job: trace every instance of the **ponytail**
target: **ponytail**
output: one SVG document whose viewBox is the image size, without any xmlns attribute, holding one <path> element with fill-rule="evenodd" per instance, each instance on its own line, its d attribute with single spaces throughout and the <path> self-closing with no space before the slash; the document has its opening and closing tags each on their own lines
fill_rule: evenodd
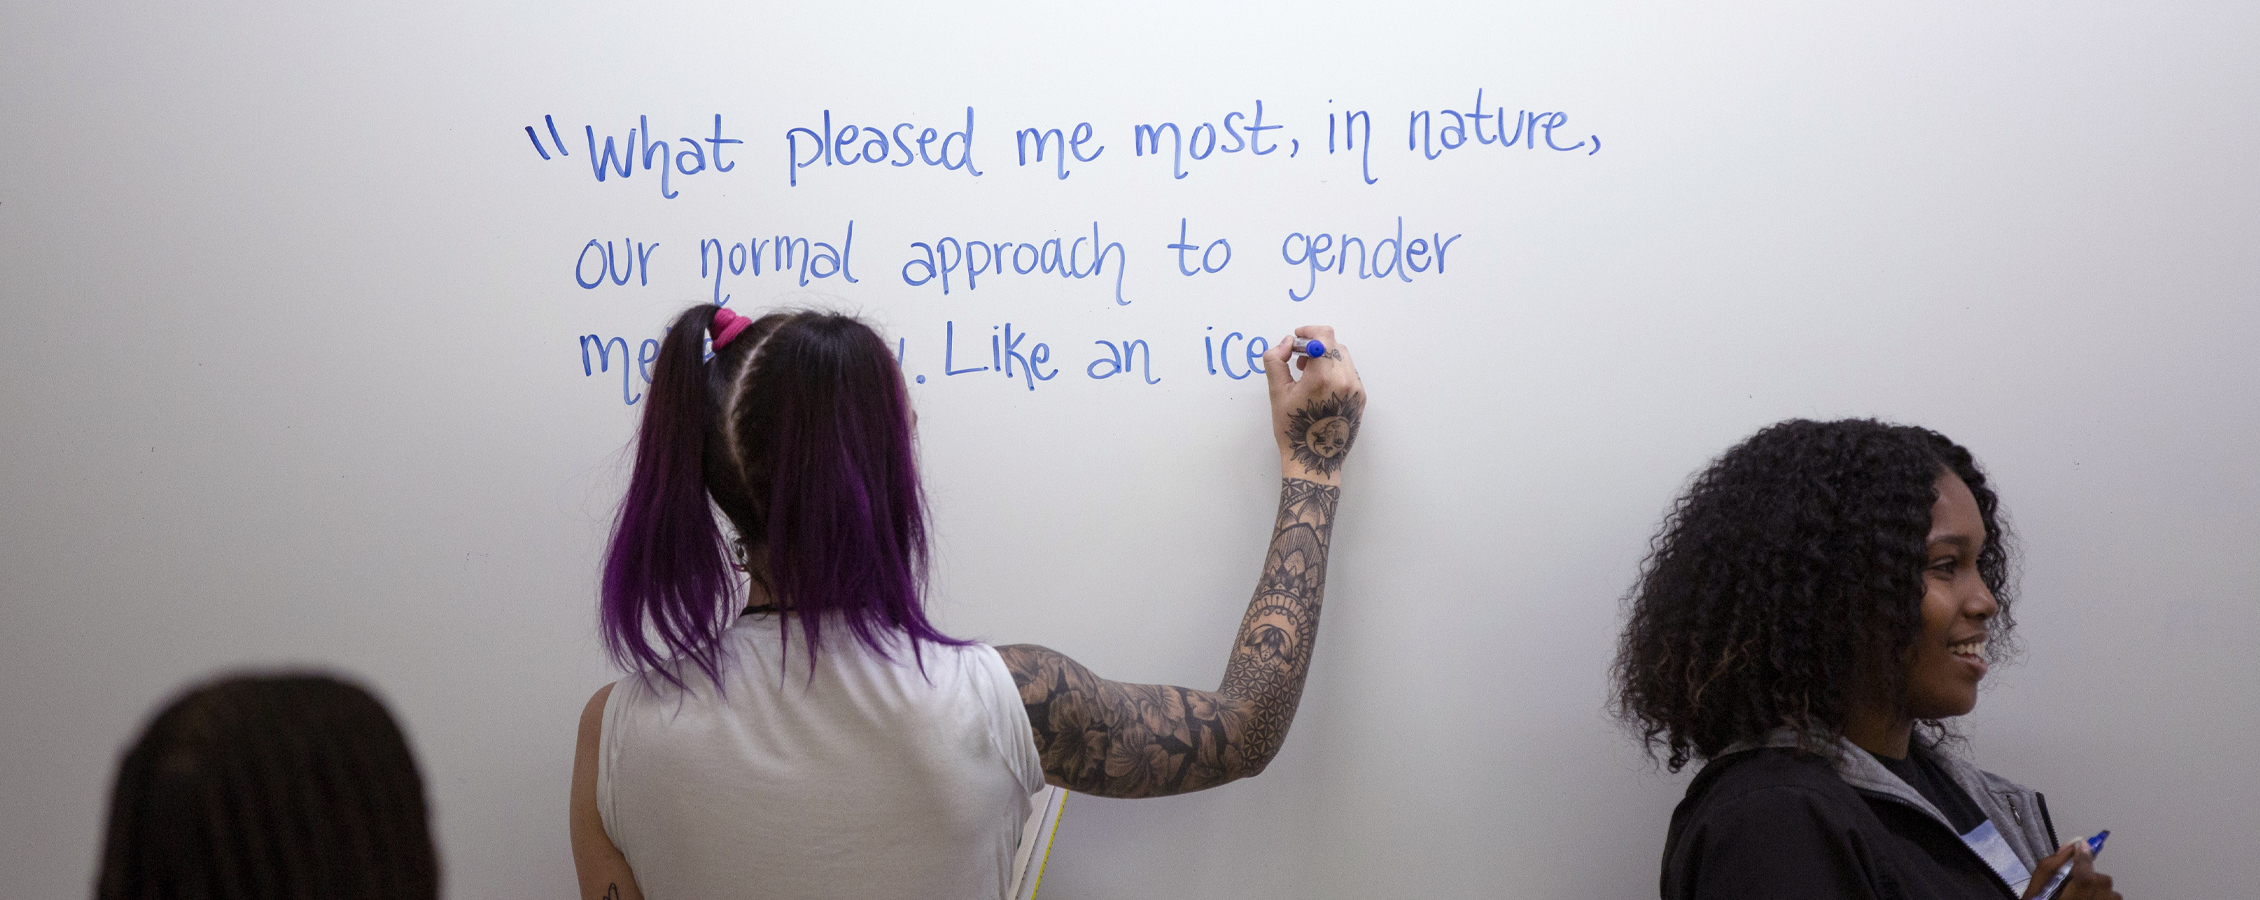
<svg viewBox="0 0 2260 900">
<path fill-rule="evenodd" d="M 718 678 L 717 642 L 730 620 L 737 585 L 728 568 L 726 543 L 711 510 L 704 468 L 707 440 L 717 414 L 704 359 L 706 334 L 719 307 L 709 304 L 690 308 L 675 319 L 658 355 L 639 432 L 631 482 L 617 518 L 602 573 L 599 631 L 613 661 L 627 672 L 652 671 L 680 687 L 684 680 L 662 662 L 685 658 L 712 679 Z"/>
</svg>

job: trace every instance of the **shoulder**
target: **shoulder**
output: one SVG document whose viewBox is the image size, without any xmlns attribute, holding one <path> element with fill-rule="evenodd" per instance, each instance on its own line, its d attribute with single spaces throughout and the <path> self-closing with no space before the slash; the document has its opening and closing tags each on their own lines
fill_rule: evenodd
<svg viewBox="0 0 2260 900">
<path fill-rule="evenodd" d="M 1004 705 L 1018 715 L 1020 675 L 1012 661 L 1001 649 L 983 642 L 945 648 L 956 654 L 961 666 L 968 674 L 968 680 L 978 685 L 981 693 L 993 699 L 1000 698 Z"/>
<path fill-rule="evenodd" d="M 997 707 L 1019 714 L 1019 693 L 1012 668 L 996 647 L 983 643 L 947 644 L 921 640 L 914 654 L 907 649 L 882 662 L 874 656 L 870 665 L 887 669 L 906 697 L 920 698 L 937 715 L 961 715 L 968 704 L 984 708 Z"/>
<path fill-rule="evenodd" d="M 1674 816 L 1673 833 L 1695 830 L 1734 832 L 1774 833 L 1783 828 L 1830 827 L 1866 812 L 1865 802 L 1835 772 L 1826 757 L 1776 748 L 1764 748 L 1737 753 L 1711 760 L 1696 777 Z"/>
<path fill-rule="evenodd" d="M 1088 675 L 1087 671 L 1063 654 L 1046 647 L 1030 644 L 1013 644 L 995 647 L 995 651 L 1017 684 L 1025 691 L 1032 687 L 1046 689 L 1059 687 L 1062 681 L 1073 681 L 1075 674 Z"/>
<path fill-rule="evenodd" d="M 1703 794 L 1715 799 L 1737 799 L 1748 796 L 1806 792 L 1853 798 L 1853 791 L 1835 772 L 1829 760 L 1824 756 L 1781 748 L 1759 748 L 1719 757 L 1707 763 L 1689 788 L 1689 796 Z"/>
<path fill-rule="evenodd" d="M 996 647 L 980 642 L 953 644 L 930 641 L 916 641 L 915 646 L 906 638 L 890 648 L 886 658 L 871 657 L 873 664 L 894 666 L 917 674 L 922 668 L 924 680 L 934 682 L 943 676 L 952 681 L 981 683 L 1006 674 L 1009 668 Z"/>
<path fill-rule="evenodd" d="M 617 683 L 607 683 L 596 690 L 585 705 L 582 716 L 582 722 L 584 726 L 593 720 L 599 719 Z"/>
<path fill-rule="evenodd" d="M 585 705 L 579 722 L 574 759 L 571 803 L 574 817 L 595 816 L 597 807 L 597 789 L 604 711 L 614 686 L 608 683 L 596 691 Z"/>
<path fill-rule="evenodd" d="M 1665 897 L 1809 898 L 1869 896 L 1859 887 L 1873 880 L 1861 835 L 1870 831 L 1873 815 L 1856 792 L 1836 776 L 1827 758 L 1767 747 L 1713 759 L 1696 778 L 1673 817 L 1665 848 L 1662 892 Z"/>
<path fill-rule="evenodd" d="M 1063 678 L 1073 663 L 1063 655 L 1044 647 L 1028 644 L 1014 644 L 995 647 L 995 651 L 1022 700 L 1032 702 L 1050 697 L 1062 689 L 1067 679 Z"/>
<path fill-rule="evenodd" d="M 600 740 L 604 713 L 609 699 L 616 685 L 611 682 L 597 689 L 585 705 L 580 718 L 578 733 L 578 743 L 581 748 L 592 751 Z"/>
</svg>

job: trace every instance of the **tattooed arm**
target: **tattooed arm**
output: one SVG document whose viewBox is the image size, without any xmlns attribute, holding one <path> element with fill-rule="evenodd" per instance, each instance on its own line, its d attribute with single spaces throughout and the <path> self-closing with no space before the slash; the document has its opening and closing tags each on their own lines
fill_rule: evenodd
<svg viewBox="0 0 2260 900">
<path fill-rule="evenodd" d="M 1035 645 L 998 647 L 1020 690 L 1048 781 L 1078 792 L 1117 797 L 1161 796 L 1198 790 L 1259 773 L 1279 750 L 1295 711 L 1311 658 L 1323 587 L 1326 553 L 1338 487 L 1292 477 L 1284 485 L 1272 543 L 1254 597 L 1240 625 L 1222 685 L 1214 691 L 1104 680 L 1063 654 Z"/>
<path fill-rule="evenodd" d="M 998 647 L 1019 688 L 1049 783 L 1080 792 L 1115 797 L 1152 797 L 1191 792 L 1260 773 L 1279 751 L 1297 707 L 1314 649 L 1342 461 L 1354 440 L 1366 398 L 1354 367 L 1329 328 L 1298 328 L 1296 338 L 1323 340 L 1329 349 L 1326 358 L 1300 360 L 1304 377 L 1294 378 L 1284 339 L 1264 356 L 1284 481 L 1272 538 L 1252 599 L 1240 625 L 1221 686 L 1213 691 L 1105 680 L 1061 653 L 1032 644 Z"/>
</svg>

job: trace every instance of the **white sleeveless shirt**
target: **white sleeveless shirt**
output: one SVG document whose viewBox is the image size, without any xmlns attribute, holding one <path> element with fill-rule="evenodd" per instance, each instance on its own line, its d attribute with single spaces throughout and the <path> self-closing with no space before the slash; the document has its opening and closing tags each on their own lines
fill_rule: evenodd
<svg viewBox="0 0 2260 900">
<path fill-rule="evenodd" d="M 811 679 L 799 622 L 786 618 L 793 640 L 784 643 L 776 616 L 744 616 L 723 636 L 721 694 L 692 666 L 683 673 L 692 690 L 632 675 L 617 682 L 604 708 L 596 789 L 603 825 L 649 900 L 718 900 L 735 897 L 973 900 L 1002 897 L 1011 882 L 1015 849 L 1043 775 L 1028 721 L 1009 671 L 993 647 L 922 644 L 923 676 L 904 642 L 892 663 L 875 655 L 843 627 L 828 629 Z"/>
</svg>

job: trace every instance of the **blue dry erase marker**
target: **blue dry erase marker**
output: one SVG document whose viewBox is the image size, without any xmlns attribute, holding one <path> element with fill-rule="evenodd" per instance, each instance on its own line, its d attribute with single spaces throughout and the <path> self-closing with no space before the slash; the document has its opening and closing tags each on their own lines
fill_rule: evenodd
<svg viewBox="0 0 2260 900">
<path fill-rule="evenodd" d="M 2056 897 L 2071 874 L 2073 863 L 2067 860 L 2056 872 L 2040 896 L 2052 900 Z M 2092 856 L 2098 856 L 2109 834 L 2109 830 L 2104 830 L 2085 840 Z"/>
<path fill-rule="evenodd" d="M 1312 358 L 1322 358 L 1326 356 L 1327 350 L 1323 342 L 1316 338 L 1290 344 L 1290 353 L 1302 355 Z"/>
</svg>

